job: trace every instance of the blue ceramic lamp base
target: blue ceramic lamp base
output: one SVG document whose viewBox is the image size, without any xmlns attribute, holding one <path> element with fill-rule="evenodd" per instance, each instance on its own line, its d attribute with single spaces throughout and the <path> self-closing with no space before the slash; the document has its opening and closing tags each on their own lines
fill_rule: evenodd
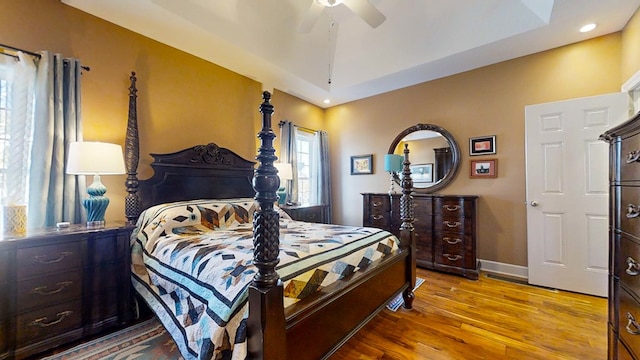
<svg viewBox="0 0 640 360">
<path fill-rule="evenodd" d="M 93 183 L 87 188 L 87 192 L 90 196 L 84 200 L 83 204 L 87 212 L 87 227 L 103 227 L 105 224 L 104 216 L 110 200 L 104 196 L 107 190 L 105 186 L 101 183 L 99 175 L 94 175 Z"/>
</svg>

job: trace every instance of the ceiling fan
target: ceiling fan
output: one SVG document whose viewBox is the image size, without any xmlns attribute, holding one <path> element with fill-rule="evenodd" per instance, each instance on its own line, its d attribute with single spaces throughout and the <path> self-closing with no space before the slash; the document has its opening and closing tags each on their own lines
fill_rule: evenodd
<svg viewBox="0 0 640 360">
<path fill-rule="evenodd" d="M 312 0 L 311 5 L 304 18 L 298 30 L 303 33 L 309 33 L 314 26 L 323 10 L 327 7 L 334 7 L 342 4 L 349 8 L 353 12 L 360 17 L 372 27 L 375 28 L 382 24 L 386 19 L 385 15 L 383 14 L 367 0 Z"/>
</svg>

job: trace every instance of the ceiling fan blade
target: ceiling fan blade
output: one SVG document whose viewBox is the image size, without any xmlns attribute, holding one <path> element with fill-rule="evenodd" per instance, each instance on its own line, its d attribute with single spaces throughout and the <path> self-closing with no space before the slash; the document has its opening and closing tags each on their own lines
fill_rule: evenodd
<svg viewBox="0 0 640 360">
<path fill-rule="evenodd" d="M 386 19 L 385 15 L 383 14 L 374 6 L 367 0 L 346 0 L 342 3 L 349 8 L 358 15 L 366 22 L 372 27 L 375 28 L 382 24 Z"/>
<path fill-rule="evenodd" d="M 304 33 L 309 33 L 316 23 L 321 13 L 324 9 L 324 5 L 318 4 L 315 0 L 311 0 L 311 5 L 308 10 L 303 19 L 299 27 L 299 32 Z"/>
</svg>

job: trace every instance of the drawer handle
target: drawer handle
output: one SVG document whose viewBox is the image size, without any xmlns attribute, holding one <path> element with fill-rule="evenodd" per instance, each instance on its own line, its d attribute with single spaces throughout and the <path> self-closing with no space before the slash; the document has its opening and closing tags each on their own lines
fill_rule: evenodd
<svg viewBox="0 0 640 360">
<path fill-rule="evenodd" d="M 627 312 L 626 317 L 627 315 L 628 322 L 626 326 L 626 330 L 629 334 L 634 335 L 640 335 L 640 326 L 636 321 L 633 315 L 629 312 Z"/>
<path fill-rule="evenodd" d="M 379 220 L 384 218 L 384 216 L 382 215 L 374 215 L 371 217 L 375 220 Z"/>
<path fill-rule="evenodd" d="M 629 218 L 635 218 L 639 216 L 640 216 L 640 207 L 637 207 L 639 206 L 632 204 L 628 204 L 627 207 L 626 217 Z"/>
<path fill-rule="evenodd" d="M 636 260 L 631 257 L 627 257 L 626 261 L 628 268 L 627 266 L 626 272 L 627 274 L 632 276 L 636 276 L 640 274 L 640 264 Z"/>
<path fill-rule="evenodd" d="M 66 317 L 70 316 L 73 312 L 71 311 L 64 311 L 57 314 L 57 320 L 52 321 L 50 322 L 46 322 L 48 317 L 44 317 L 36 319 L 29 324 L 29 326 L 33 326 L 46 327 L 52 326 L 58 324 L 63 321 Z"/>
<path fill-rule="evenodd" d="M 453 256 L 449 254 L 443 254 L 443 257 L 445 257 L 450 261 L 456 261 L 462 259 L 462 257 L 461 255 L 457 255 Z"/>
<path fill-rule="evenodd" d="M 444 221 L 444 224 L 448 227 L 453 228 L 457 227 L 461 225 L 461 224 L 462 223 L 457 221 L 452 223 L 448 221 Z"/>
<path fill-rule="evenodd" d="M 454 245 L 459 243 L 463 241 L 459 238 L 456 238 L 452 240 L 452 239 L 448 237 L 444 237 L 443 239 L 449 244 Z"/>
<path fill-rule="evenodd" d="M 33 261 L 42 264 L 48 264 L 57 263 L 63 260 L 64 258 L 73 254 L 72 252 L 61 252 L 58 258 L 53 259 L 49 260 L 45 260 L 49 257 L 45 255 L 34 256 Z"/>
<path fill-rule="evenodd" d="M 382 205 L 384 203 L 380 202 L 375 202 L 375 200 L 372 204 L 373 207 L 377 207 Z"/>
<path fill-rule="evenodd" d="M 453 205 L 455 206 L 447 205 L 443 205 L 443 207 L 444 209 L 452 212 L 457 211 L 461 208 L 459 205 Z"/>
<path fill-rule="evenodd" d="M 315 213 L 311 213 L 313 214 L 308 214 L 307 217 L 307 219 L 311 220 L 315 219 L 316 215 Z"/>
<path fill-rule="evenodd" d="M 65 282 L 60 282 L 56 284 L 58 287 L 57 289 L 49 291 L 45 291 L 47 290 L 47 286 L 36 287 L 29 292 L 32 294 L 47 295 L 51 295 L 59 293 L 67 287 L 73 284 L 73 282 L 69 281 L 63 281 Z"/>
<path fill-rule="evenodd" d="M 640 151 L 631 151 L 631 152 L 627 154 L 626 163 L 629 164 L 635 162 L 637 162 L 640 158 Z"/>
</svg>

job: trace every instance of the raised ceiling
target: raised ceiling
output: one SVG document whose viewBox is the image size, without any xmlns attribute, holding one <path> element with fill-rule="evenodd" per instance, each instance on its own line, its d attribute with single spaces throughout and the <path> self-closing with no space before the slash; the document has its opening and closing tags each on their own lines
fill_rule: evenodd
<svg viewBox="0 0 640 360">
<path fill-rule="evenodd" d="M 276 88 L 323 107 L 332 106 L 503 61 L 621 30 L 640 5 L 640 0 L 369 0 L 386 17 L 386 21 L 374 29 L 343 4 L 323 10 L 314 26 L 306 33 L 299 30 L 313 0 L 60 0 L 66 4 L 259 81 L 267 91 Z M 589 21 L 599 24 L 594 32 L 578 33 L 578 28 Z M 322 103 L 325 98 L 332 100 L 330 105 Z"/>
</svg>

